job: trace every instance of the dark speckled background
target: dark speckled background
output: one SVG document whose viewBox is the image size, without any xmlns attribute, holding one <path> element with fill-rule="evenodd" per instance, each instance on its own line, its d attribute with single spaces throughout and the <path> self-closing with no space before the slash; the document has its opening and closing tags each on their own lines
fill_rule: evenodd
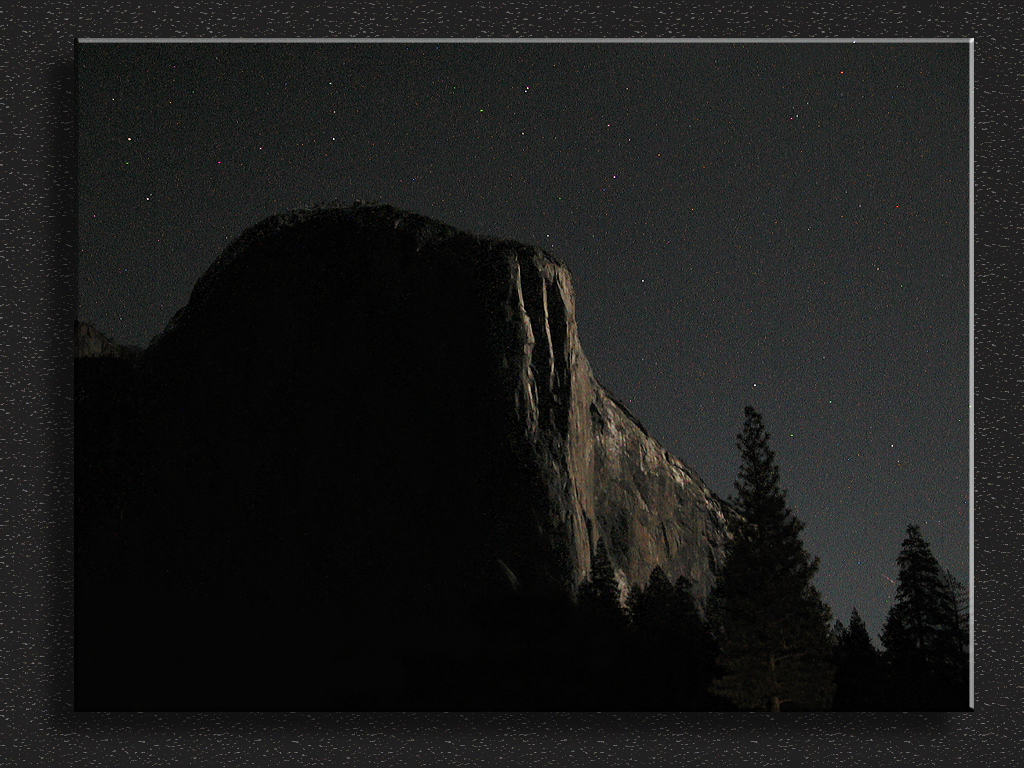
<svg viewBox="0 0 1024 768">
<path fill-rule="evenodd" d="M 340 10 L 320 4 L 294 12 L 273 4 L 240 9 L 224 3 L 147 5 L 51 2 L 0 12 L 3 41 L 3 141 L 0 168 L 3 179 L 0 333 L 0 503 L 2 528 L 0 634 L 4 708 L 0 712 L 0 760 L 23 765 L 528 765 L 1015 765 L 1022 745 L 1019 570 L 1015 482 L 1021 477 L 1021 449 L 1021 317 L 1016 300 L 1024 276 L 1015 236 L 1021 146 L 1015 131 L 1021 114 L 1021 12 L 1008 4 L 978 2 L 932 9 L 799 4 L 779 10 L 734 4 L 633 6 L 502 3 L 453 12 L 440 4 L 373 3 Z M 864 714 L 721 715 L 707 714 L 279 714 L 75 714 L 72 709 L 72 322 L 75 298 L 74 37 L 760 37 L 847 37 L 855 34 L 875 38 L 975 38 L 976 218 L 976 628 L 975 713 L 936 715 Z"/>
</svg>

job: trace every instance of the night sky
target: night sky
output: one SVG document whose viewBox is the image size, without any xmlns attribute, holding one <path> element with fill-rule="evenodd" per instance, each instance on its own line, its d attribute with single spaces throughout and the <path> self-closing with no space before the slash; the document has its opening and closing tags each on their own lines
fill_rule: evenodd
<svg viewBox="0 0 1024 768">
<path fill-rule="evenodd" d="M 235 236 L 267 215 L 303 205 L 359 199 L 389 203 L 476 233 L 540 245 L 568 266 L 573 277 L 581 342 L 596 375 L 668 450 L 685 461 L 723 498 L 731 494 L 739 462 L 735 441 L 748 402 L 764 414 L 791 507 L 806 524 L 804 542 L 822 561 L 816 584 L 844 624 L 855 605 L 876 635 L 895 592 L 896 560 L 907 523 L 918 523 L 941 563 L 966 584 L 969 571 L 969 59 L 968 43 L 343 43 L 85 43 L 78 45 L 79 207 L 78 315 L 119 343 L 145 346 L 186 302 L 196 280 Z"/>
</svg>

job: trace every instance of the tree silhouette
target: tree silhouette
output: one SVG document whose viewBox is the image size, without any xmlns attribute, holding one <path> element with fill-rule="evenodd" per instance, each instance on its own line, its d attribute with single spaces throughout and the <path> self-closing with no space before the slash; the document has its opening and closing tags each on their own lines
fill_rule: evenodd
<svg viewBox="0 0 1024 768">
<path fill-rule="evenodd" d="M 952 576 L 942 569 L 917 525 L 909 525 L 897 560 L 900 570 L 895 604 L 890 608 L 882 633 L 884 656 L 889 672 L 892 704 L 898 709 L 916 711 L 964 710 L 968 705 L 966 616 L 962 610 L 963 590 Z"/>
<path fill-rule="evenodd" d="M 839 711 L 873 711 L 885 708 L 884 693 L 884 671 L 880 652 L 873 645 L 865 625 L 856 608 L 853 608 L 848 629 L 839 624 L 836 653 L 836 690 L 832 709 Z"/>
<path fill-rule="evenodd" d="M 953 618 L 952 669 L 953 674 L 959 677 L 960 684 L 965 690 L 969 685 L 970 608 L 969 601 L 969 593 L 965 585 L 958 581 L 949 570 L 944 570 L 943 577 L 950 603 L 947 608 Z"/>
<path fill-rule="evenodd" d="M 625 615 L 620 602 L 620 595 L 618 583 L 604 540 L 598 537 L 588 579 L 580 585 L 579 596 L 580 607 L 583 611 L 600 617 L 614 623 L 624 622 Z"/>
<path fill-rule="evenodd" d="M 619 585 L 604 540 L 599 537 L 592 558 L 589 578 L 581 584 L 578 594 L 578 618 L 575 640 L 574 675 L 576 683 L 571 693 L 575 696 L 566 707 L 572 709 L 630 709 L 623 704 L 631 694 L 632 683 L 628 668 L 627 632 L 628 628 L 626 615 L 620 602 Z"/>
<path fill-rule="evenodd" d="M 742 432 L 736 438 L 742 462 L 735 485 L 737 496 L 730 500 L 743 520 L 726 549 L 726 560 L 711 595 L 709 619 L 720 648 L 719 663 L 726 672 L 712 684 L 711 692 L 727 697 L 742 709 L 755 709 L 827 709 L 834 690 L 829 610 L 811 581 L 819 563 L 806 552 L 799 535 L 804 526 L 786 505 L 785 491 L 780 488 L 779 472 L 760 413 L 747 405 Z"/>
<path fill-rule="evenodd" d="M 642 632 L 653 635 L 670 635 L 679 631 L 679 613 L 675 608 L 675 590 L 661 566 L 657 565 L 648 577 L 647 585 L 643 589 L 637 588 L 630 593 L 628 604 L 630 609 L 630 616 L 635 626 Z"/>
<path fill-rule="evenodd" d="M 629 594 L 627 605 L 632 630 L 626 652 L 625 670 L 629 678 L 629 695 L 626 700 L 634 710 L 678 711 L 698 711 L 723 708 L 722 703 L 709 697 L 707 690 L 713 676 L 715 655 L 714 644 L 701 618 L 692 594 L 692 583 L 681 575 L 673 585 L 660 565 L 652 570 L 645 587 L 635 587 Z"/>
<path fill-rule="evenodd" d="M 703 710 L 717 710 L 728 708 L 727 702 L 708 691 L 713 680 L 721 671 L 715 661 L 718 654 L 717 644 L 706 623 L 701 616 L 692 592 L 692 581 L 681 575 L 674 584 L 674 618 L 680 628 L 681 637 L 678 654 L 682 663 L 681 676 L 678 684 L 684 700 L 683 708 L 696 711 Z"/>
</svg>

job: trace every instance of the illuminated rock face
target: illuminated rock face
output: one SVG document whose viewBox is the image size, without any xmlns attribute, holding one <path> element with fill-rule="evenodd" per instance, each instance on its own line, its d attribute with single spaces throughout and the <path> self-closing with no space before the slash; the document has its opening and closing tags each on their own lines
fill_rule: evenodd
<svg viewBox="0 0 1024 768">
<path fill-rule="evenodd" d="M 133 358 L 138 355 L 139 349 L 120 345 L 110 340 L 90 324 L 75 320 L 75 344 L 74 357 L 79 358 L 85 357 L 90 358 L 100 357 L 107 358 L 113 357 L 118 358 Z"/>
<path fill-rule="evenodd" d="M 421 625 L 416 643 L 450 647 L 464 599 L 484 599 L 496 581 L 530 593 L 571 595 L 587 573 L 598 535 L 603 537 L 623 585 L 643 584 L 655 565 L 693 580 L 695 597 L 705 598 L 722 557 L 730 513 L 693 471 L 666 453 L 596 380 L 579 344 L 570 274 L 548 254 L 527 245 L 478 237 L 390 206 L 359 206 L 288 213 L 265 220 L 244 233 L 200 278 L 188 303 L 144 353 L 139 374 L 139 411 L 124 474 L 134 478 L 122 496 L 123 578 L 167 605 L 188 606 L 189 616 L 208 613 L 224 626 L 243 626 L 248 615 L 274 615 L 283 633 L 343 598 L 345 614 L 391 638 L 394 624 Z"/>
</svg>

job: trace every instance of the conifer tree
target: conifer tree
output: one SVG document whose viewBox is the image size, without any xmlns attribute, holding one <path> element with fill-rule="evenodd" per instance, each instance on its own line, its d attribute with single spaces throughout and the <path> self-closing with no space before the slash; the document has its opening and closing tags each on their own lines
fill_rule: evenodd
<svg viewBox="0 0 1024 768">
<path fill-rule="evenodd" d="M 967 587 L 956 579 L 949 570 L 944 572 L 945 581 L 951 600 L 950 610 L 953 618 L 953 641 L 951 649 L 951 687 L 953 691 L 951 707 L 958 708 L 958 701 L 962 701 L 963 708 L 969 707 L 970 671 L 970 599 Z"/>
<path fill-rule="evenodd" d="M 709 648 L 713 643 L 698 609 L 696 601 L 693 596 L 693 582 L 685 576 L 679 576 L 674 585 L 676 603 L 685 636 L 699 646 Z"/>
<path fill-rule="evenodd" d="M 628 627 L 625 614 L 620 603 L 619 587 L 604 539 L 598 538 L 592 558 L 589 578 L 581 584 L 578 595 L 579 618 L 578 639 L 573 662 L 580 665 L 577 672 L 577 698 L 569 702 L 568 708 L 623 708 L 623 702 L 630 692 L 630 681 L 624 658 Z"/>
<path fill-rule="evenodd" d="M 895 604 L 890 608 L 882 633 L 885 660 L 888 667 L 893 704 L 898 709 L 916 711 L 939 711 L 962 710 L 968 706 L 966 638 L 962 628 L 965 622 L 957 600 L 957 582 L 942 569 L 917 525 L 909 525 L 897 562 L 900 570 Z"/>
<path fill-rule="evenodd" d="M 625 619 L 620 602 L 618 582 L 603 538 L 598 537 L 589 577 L 580 587 L 579 598 L 580 608 L 587 612 L 615 622 Z"/>
<path fill-rule="evenodd" d="M 736 441 L 742 461 L 732 503 L 743 519 L 727 546 L 726 559 L 713 591 L 708 613 L 720 650 L 719 663 L 726 673 L 712 684 L 712 692 L 729 698 L 740 708 L 780 711 L 785 703 L 787 709 L 825 709 L 830 706 L 834 687 L 830 634 L 831 614 L 811 582 L 819 563 L 807 553 L 799 536 L 804 526 L 788 509 L 777 466 L 761 416 L 752 406 L 746 406 L 744 426 Z"/>
<path fill-rule="evenodd" d="M 643 633 L 663 635 L 676 634 L 680 628 L 679 613 L 676 609 L 674 588 L 659 564 L 652 570 L 645 588 L 631 591 L 629 603 L 631 618 L 635 626 Z"/>
<path fill-rule="evenodd" d="M 638 585 L 629 592 L 627 606 L 632 626 L 629 638 L 627 657 L 628 673 L 635 692 L 630 701 L 630 709 L 654 711 L 687 709 L 682 701 L 688 692 L 678 690 L 682 667 L 679 657 L 687 652 L 682 646 L 681 624 L 676 621 L 673 588 L 660 566 L 656 566 L 649 576 L 646 586 Z"/>
<path fill-rule="evenodd" d="M 948 610 L 953 618 L 953 644 L 958 663 L 966 666 L 968 662 L 970 635 L 969 593 L 966 587 L 948 570 L 944 570 L 943 578 L 947 593 L 947 598 L 950 602 L 948 606 Z"/>
<path fill-rule="evenodd" d="M 885 708 L 883 685 L 884 679 L 881 655 L 872 642 L 864 622 L 854 607 L 848 628 L 842 628 L 838 635 L 836 654 L 836 690 L 832 709 L 839 711 L 873 711 Z"/>
<path fill-rule="evenodd" d="M 693 595 L 693 581 L 681 575 L 674 584 L 676 610 L 682 633 L 680 656 L 685 670 L 680 686 L 681 690 L 689 692 L 689 710 L 715 710 L 727 708 L 728 702 L 717 696 L 711 696 L 709 686 L 720 670 L 715 661 L 718 654 L 716 643 L 699 611 Z"/>
<path fill-rule="evenodd" d="M 707 690 L 713 676 L 714 662 L 714 646 L 701 618 L 692 595 L 692 583 L 681 575 L 673 585 L 660 565 L 654 567 L 645 587 L 638 586 L 630 592 L 627 603 L 632 624 L 628 654 L 629 686 L 637 693 L 630 699 L 633 709 L 656 711 L 692 711 L 722 708 L 721 702 L 708 699 Z"/>
</svg>

